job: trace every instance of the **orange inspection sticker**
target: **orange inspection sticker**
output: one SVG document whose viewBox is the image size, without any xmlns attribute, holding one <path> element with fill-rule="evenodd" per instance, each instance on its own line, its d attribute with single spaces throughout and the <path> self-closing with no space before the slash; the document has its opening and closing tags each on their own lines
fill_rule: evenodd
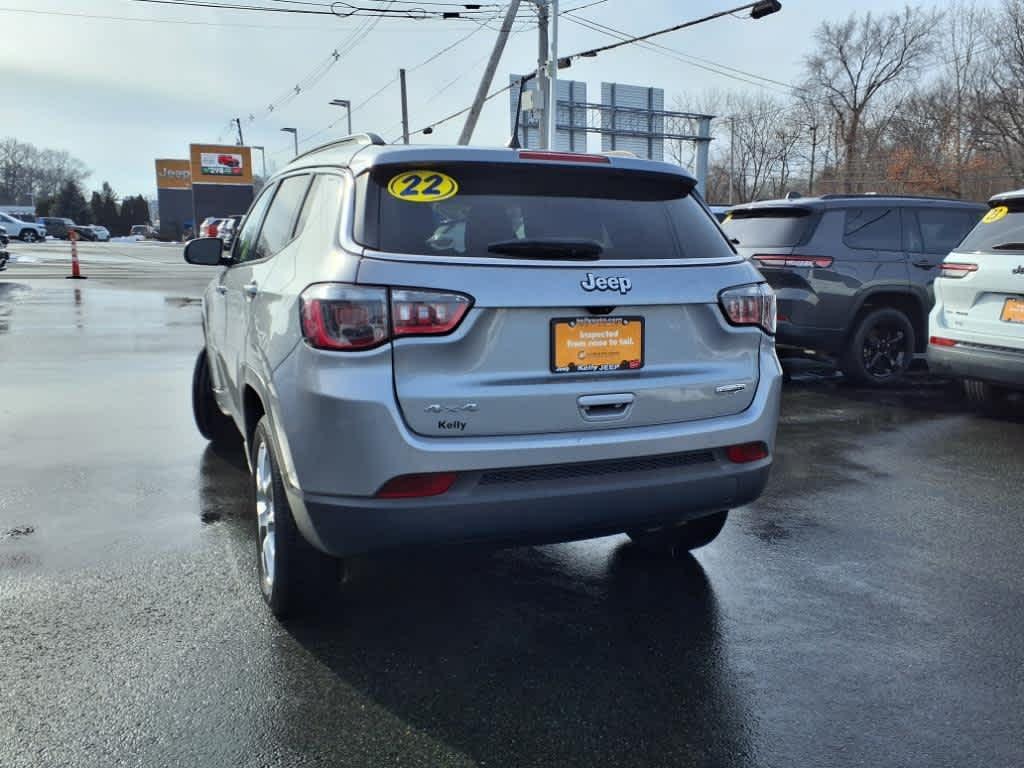
<svg viewBox="0 0 1024 768">
<path fill-rule="evenodd" d="M 644 363 L 643 317 L 584 317 L 553 320 L 551 324 L 551 370 L 556 373 L 591 372 L 641 369 Z"/>
</svg>

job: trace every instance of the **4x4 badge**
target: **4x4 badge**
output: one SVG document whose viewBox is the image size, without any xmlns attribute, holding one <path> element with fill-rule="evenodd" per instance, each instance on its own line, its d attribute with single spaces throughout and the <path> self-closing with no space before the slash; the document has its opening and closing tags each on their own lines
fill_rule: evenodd
<svg viewBox="0 0 1024 768">
<path fill-rule="evenodd" d="M 583 290 L 590 292 L 595 291 L 617 291 L 621 294 L 625 295 L 631 290 L 632 284 L 628 278 L 619 276 L 613 277 L 597 277 L 592 273 L 588 272 L 585 280 L 581 281 L 580 284 Z"/>
</svg>

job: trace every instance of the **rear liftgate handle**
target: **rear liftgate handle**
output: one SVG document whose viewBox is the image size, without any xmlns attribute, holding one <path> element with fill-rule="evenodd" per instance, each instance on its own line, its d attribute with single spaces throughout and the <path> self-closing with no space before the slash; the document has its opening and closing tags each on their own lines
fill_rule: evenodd
<svg viewBox="0 0 1024 768">
<path fill-rule="evenodd" d="M 615 394 L 589 395 L 579 397 L 577 401 L 582 418 L 587 421 L 594 422 L 601 422 L 618 420 L 624 418 L 628 413 L 635 399 L 634 395 L 630 393 L 619 393 Z"/>
</svg>

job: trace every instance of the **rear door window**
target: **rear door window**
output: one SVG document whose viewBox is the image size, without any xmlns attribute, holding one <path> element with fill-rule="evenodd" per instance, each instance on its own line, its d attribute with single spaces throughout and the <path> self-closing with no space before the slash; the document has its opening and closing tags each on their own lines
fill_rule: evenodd
<svg viewBox="0 0 1024 768">
<path fill-rule="evenodd" d="M 816 218 L 811 209 L 800 207 L 774 207 L 767 207 L 733 211 L 727 215 L 721 226 L 730 238 L 737 240 L 740 247 L 793 247 L 803 242 L 809 233 Z"/>
<path fill-rule="evenodd" d="M 493 258 L 503 256 L 492 249 L 497 244 L 512 244 L 504 258 L 531 258 L 531 244 L 585 243 L 596 252 L 589 257 L 607 260 L 666 259 L 733 255 L 710 215 L 689 192 L 692 184 L 686 177 L 618 170 L 605 165 L 595 168 L 504 163 L 436 164 L 427 168 L 379 167 L 361 179 L 358 198 L 367 218 L 355 231 L 367 247 L 385 252 L 434 256 Z M 396 177 L 421 170 L 425 189 L 433 171 L 443 173 L 458 186 L 453 193 L 451 183 L 442 188 L 446 199 L 421 201 L 402 199 L 403 185 L 393 183 Z"/>
<path fill-rule="evenodd" d="M 962 253 L 972 253 L 992 251 L 999 252 L 1024 252 L 1024 199 L 996 203 L 976 225 L 958 246 L 956 250 Z"/>
<path fill-rule="evenodd" d="M 902 238 L 900 224 L 900 213 L 898 208 L 873 207 L 847 209 L 846 214 L 843 240 L 848 247 L 856 249 L 898 251 L 902 250 Z"/>
<path fill-rule="evenodd" d="M 922 208 L 916 210 L 916 217 L 920 235 L 921 248 L 923 252 L 944 255 L 955 249 L 978 220 L 979 215 L 967 210 L 934 208 Z"/>
<path fill-rule="evenodd" d="M 256 249 L 257 255 L 253 258 L 266 258 L 274 255 L 284 248 L 292 239 L 299 211 L 305 197 L 310 181 L 309 175 L 287 177 L 281 181 L 262 227 Z"/>
</svg>

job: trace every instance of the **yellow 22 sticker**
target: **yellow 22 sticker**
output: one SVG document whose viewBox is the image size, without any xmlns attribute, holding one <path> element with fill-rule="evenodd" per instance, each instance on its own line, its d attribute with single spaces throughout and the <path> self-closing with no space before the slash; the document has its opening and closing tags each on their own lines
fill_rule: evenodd
<svg viewBox="0 0 1024 768">
<path fill-rule="evenodd" d="M 993 207 L 983 218 L 981 222 L 988 224 L 996 222 L 1005 217 L 1008 213 L 1008 207 L 1004 206 Z"/>
<path fill-rule="evenodd" d="M 458 191 L 458 183 L 451 177 L 446 174 L 429 170 L 414 170 L 404 172 L 395 176 L 389 181 L 387 189 L 390 195 L 400 200 L 411 202 L 435 202 L 447 199 L 456 195 Z"/>
</svg>

